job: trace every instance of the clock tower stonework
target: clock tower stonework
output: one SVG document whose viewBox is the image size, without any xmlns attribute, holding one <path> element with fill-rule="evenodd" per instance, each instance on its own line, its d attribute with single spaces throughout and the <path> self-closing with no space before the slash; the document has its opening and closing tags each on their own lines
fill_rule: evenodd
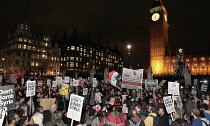
<svg viewBox="0 0 210 126">
<path fill-rule="evenodd" d="M 152 5 L 150 9 L 150 66 L 152 67 L 153 73 L 157 75 L 164 74 L 165 74 L 165 58 L 166 54 L 168 51 L 168 27 L 167 12 L 164 6 L 163 5 L 161 0 L 154 0 Z"/>
</svg>

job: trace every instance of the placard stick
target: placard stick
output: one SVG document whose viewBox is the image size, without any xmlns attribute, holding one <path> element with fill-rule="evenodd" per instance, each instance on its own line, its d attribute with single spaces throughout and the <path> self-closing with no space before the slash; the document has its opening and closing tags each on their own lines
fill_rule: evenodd
<svg viewBox="0 0 210 126">
<path fill-rule="evenodd" d="M 73 126 L 73 119 L 71 119 L 71 126 Z"/>
<path fill-rule="evenodd" d="M 172 121 L 174 121 L 172 113 L 170 113 Z"/>
<path fill-rule="evenodd" d="M 182 117 L 183 119 L 182 109 L 180 108 L 181 119 Z"/>
<path fill-rule="evenodd" d="M 50 99 L 50 94 L 51 86 L 49 84 L 49 97 Z"/>
<path fill-rule="evenodd" d="M 31 116 L 32 114 L 32 99 L 30 95 L 30 112 L 29 110 L 30 114 Z"/>
</svg>

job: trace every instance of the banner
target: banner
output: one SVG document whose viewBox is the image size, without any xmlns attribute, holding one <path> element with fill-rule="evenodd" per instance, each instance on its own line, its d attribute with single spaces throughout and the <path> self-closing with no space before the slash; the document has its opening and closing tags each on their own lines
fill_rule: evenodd
<svg viewBox="0 0 210 126">
<path fill-rule="evenodd" d="M 27 81 L 26 84 L 27 84 L 26 97 L 34 96 L 35 95 L 36 81 Z"/>
<path fill-rule="evenodd" d="M 134 70 L 125 68 L 123 68 L 122 81 L 122 88 L 135 89 L 142 89 L 143 75 L 143 69 Z"/>
<path fill-rule="evenodd" d="M 15 106 L 15 92 L 14 85 L 8 85 L 6 86 L 0 86 L 0 108 L 4 108 L 8 111 L 13 110 Z"/>
<path fill-rule="evenodd" d="M 3 108 L 0 108 L 0 126 L 4 125 L 3 124 L 4 119 L 6 112 L 7 111 Z"/>
<path fill-rule="evenodd" d="M 6 83 L 12 83 L 17 84 L 17 78 L 24 78 L 24 71 L 14 72 L 10 70 L 6 71 L 5 77 L 6 81 Z"/>
<path fill-rule="evenodd" d="M 179 83 L 175 82 L 168 82 L 168 94 L 179 95 L 180 94 L 179 91 Z"/>
<path fill-rule="evenodd" d="M 120 89 L 121 89 L 122 85 L 121 79 L 121 75 L 115 71 L 111 71 L 109 74 L 109 78 L 108 79 L 110 84 Z"/>
<path fill-rule="evenodd" d="M 146 89 L 150 89 L 154 90 L 158 89 L 158 80 L 156 79 L 154 80 L 145 80 L 145 87 Z"/>
<path fill-rule="evenodd" d="M 70 81 L 70 77 L 66 76 L 64 78 L 64 83 L 69 83 Z"/>
<path fill-rule="evenodd" d="M 62 77 L 56 76 L 56 79 L 57 85 L 61 85 L 62 83 Z"/>
<path fill-rule="evenodd" d="M 83 88 L 83 95 L 88 95 L 88 88 Z"/>
<path fill-rule="evenodd" d="M 80 121 L 81 117 L 83 103 L 84 97 L 79 96 L 77 95 L 71 94 L 69 104 L 67 113 L 67 117 L 77 121 Z"/>
<path fill-rule="evenodd" d="M 168 114 L 173 113 L 171 112 L 175 112 L 174 106 L 172 101 L 171 96 L 165 96 L 167 97 L 163 97 L 164 104 L 166 108 Z"/>
<path fill-rule="evenodd" d="M 69 84 L 62 84 L 61 91 L 61 95 L 68 95 L 69 94 L 68 90 L 69 88 Z"/>
</svg>

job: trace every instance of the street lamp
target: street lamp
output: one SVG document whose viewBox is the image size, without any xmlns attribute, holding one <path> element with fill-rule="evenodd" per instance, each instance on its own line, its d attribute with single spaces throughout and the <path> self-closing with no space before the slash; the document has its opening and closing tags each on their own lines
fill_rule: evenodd
<svg viewBox="0 0 210 126">
<path fill-rule="evenodd" d="M 130 55 L 131 47 L 133 47 L 129 44 L 127 45 L 128 55 L 128 66 L 130 69 Z"/>
</svg>

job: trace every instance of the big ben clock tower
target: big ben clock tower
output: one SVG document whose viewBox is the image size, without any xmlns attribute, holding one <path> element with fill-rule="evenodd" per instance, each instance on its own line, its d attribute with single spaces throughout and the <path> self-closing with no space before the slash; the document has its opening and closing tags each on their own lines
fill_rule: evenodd
<svg viewBox="0 0 210 126">
<path fill-rule="evenodd" d="M 150 64 L 152 68 L 154 74 L 165 74 L 165 65 L 164 61 L 166 54 L 166 53 L 168 50 L 168 27 L 167 12 L 165 8 L 162 3 L 162 0 L 154 0 L 152 5 L 150 9 Z"/>
</svg>

